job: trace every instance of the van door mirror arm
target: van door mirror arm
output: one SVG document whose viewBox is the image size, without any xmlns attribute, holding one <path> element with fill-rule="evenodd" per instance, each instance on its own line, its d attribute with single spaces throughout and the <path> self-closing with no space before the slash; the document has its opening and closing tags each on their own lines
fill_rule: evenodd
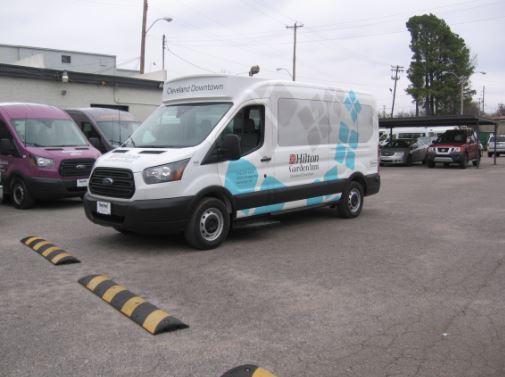
<svg viewBox="0 0 505 377">
<path fill-rule="evenodd" d="M 12 140 L 8 139 L 0 139 L 0 154 L 5 155 L 11 155 L 15 157 L 19 157 L 19 153 L 15 145 Z"/>
</svg>

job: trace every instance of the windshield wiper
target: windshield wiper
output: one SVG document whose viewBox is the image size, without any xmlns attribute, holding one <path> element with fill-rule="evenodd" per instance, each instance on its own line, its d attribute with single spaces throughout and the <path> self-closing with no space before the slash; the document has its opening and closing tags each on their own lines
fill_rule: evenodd
<svg viewBox="0 0 505 377">
<path fill-rule="evenodd" d="M 182 148 L 187 147 L 189 146 L 181 145 L 183 146 L 177 145 L 140 145 L 135 147 L 140 148 Z"/>
</svg>

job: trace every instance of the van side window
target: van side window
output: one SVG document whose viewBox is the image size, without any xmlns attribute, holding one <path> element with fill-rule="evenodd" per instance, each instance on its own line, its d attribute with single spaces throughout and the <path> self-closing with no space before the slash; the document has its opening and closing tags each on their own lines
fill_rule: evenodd
<svg viewBox="0 0 505 377">
<path fill-rule="evenodd" d="M 329 132 L 329 121 L 328 106 L 326 102 L 318 100 L 313 100 L 290 98 L 280 98 L 278 101 L 278 144 L 281 146 L 297 146 L 327 144 Z"/>
<path fill-rule="evenodd" d="M 87 122 L 81 122 L 81 128 L 83 132 L 88 139 L 91 138 L 96 138 L 100 139 L 100 137 L 96 131 L 91 123 Z"/>
<path fill-rule="evenodd" d="M 221 134 L 221 138 L 228 134 L 234 134 L 240 137 L 241 152 L 242 156 L 246 155 L 259 148 L 263 144 L 264 134 L 264 125 L 265 113 L 264 106 L 258 105 L 243 107 L 228 124 Z"/>
</svg>

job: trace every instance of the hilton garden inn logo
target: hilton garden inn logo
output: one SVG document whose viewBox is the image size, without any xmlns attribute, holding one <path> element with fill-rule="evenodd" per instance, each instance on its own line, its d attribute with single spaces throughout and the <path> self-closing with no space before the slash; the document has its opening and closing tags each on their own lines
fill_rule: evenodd
<svg viewBox="0 0 505 377">
<path fill-rule="evenodd" d="M 319 170 L 319 155 L 307 154 L 306 152 L 301 154 L 290 154 L 289 159 L 289 172 L 293 174 L 300 175 L 309 175 L 314 174 L 310 172 Z"/>
</svg>

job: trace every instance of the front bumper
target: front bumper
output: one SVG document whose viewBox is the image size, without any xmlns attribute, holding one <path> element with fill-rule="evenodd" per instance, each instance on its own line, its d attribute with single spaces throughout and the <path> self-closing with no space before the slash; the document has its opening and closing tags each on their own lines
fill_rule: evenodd
<svg viewBox="0 0 505 377">
<path fill-rule="evenodd" d="M 87 177 L 78 177 L 71 179 L 50 178 L 32 177 L 25 177 L 24 180 L 31 195 L 36 199 L 53 199 L 75 197 L 84 195 L 87 190 L 86 186 L 82 187 L 78 187 L 77 182 L 78 179 L 87 179 Z"/>
<path fill-rule="evenodd" d="M 155 234 L 166 234 L 175 233 L 183 230 L 189 220 L 194 197 L 183 197 L 153 200 L 142 200 L 127 202 L 104 199 L 100 199 L 88 193 L 84 196 L 84 206 L 86 215 L 90 221 L 103 226 L 110 226 L 119 229 L 136 233 Z M 111 215 L 102 215 L 97 212 L 97 202 L 111 202 Z"/>
<path fill-rule="evenodd" d="M 406 163 L 405 156 L 398 157 L 396 156 L 380 156 L 380 163 L 384 165 L 403 164 L 405 164 Z"/>
<path fill-rule="evenodd" d="M 464 153 L 456 152 L 451 152 L 453 153 L 446 154 L 442 154 L 428 153 L 426 158 L 427 162 L 431 162 L 452 163 L 461 163 L 464 159 Z"/>
<path fill-rule="evenodd" d="M 376 194 L 379 192 L 381 183 L 380 175 L 378 174 L 372 174 L 365 176 L 366 184 L 366 190 L 365 195 L 367 196 L 371 195 Z"/>
</svg>

